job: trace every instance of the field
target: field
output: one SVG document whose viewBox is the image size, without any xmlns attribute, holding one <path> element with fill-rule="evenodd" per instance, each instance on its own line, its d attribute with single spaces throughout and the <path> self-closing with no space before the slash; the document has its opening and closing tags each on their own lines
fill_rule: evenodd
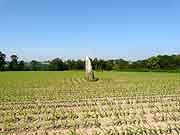
<svg viewBox="0 0 180 135">
<path fill-rule="evenodd" d="M 49 135 L 58 135 L 62 134 L 79 135 L 95 135 L 104 134 L 108 135 L 129 134 L 180 134 L 180 73 L 153 73 L 149 72 L 145 73 L 127 72 L 96 72 L 95 75 L 100 79 L 95 82 L 87 82 L 84 78 L 84 72 L 76 71 L 67 72 L 0 72 L 0 134 L 16 135 L 38 135 L 42 134 Z"/>
</svg>

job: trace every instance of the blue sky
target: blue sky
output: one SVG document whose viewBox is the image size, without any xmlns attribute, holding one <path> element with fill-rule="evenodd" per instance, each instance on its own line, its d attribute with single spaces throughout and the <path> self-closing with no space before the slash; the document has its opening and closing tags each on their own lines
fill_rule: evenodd
<svg viewBox="0 0 180 135">
<path fill-rule="evenodd" d="M 162 54 L 176 54 L 180 53 L 180 0 L 0 0 L 0 50 L 8 54 L 17 54 L 21 59 L 30 60 L 32 59 L 43 60 L 51 59 L 56 57 L 60 57 L 65 59 L 69 58 L 78 59 L 88 55 L 92 57 L 98 57 L 107 59 L 114 58 L 124 58 L 130 60 L 142 59 L 153 55 Z"/>
</svg>

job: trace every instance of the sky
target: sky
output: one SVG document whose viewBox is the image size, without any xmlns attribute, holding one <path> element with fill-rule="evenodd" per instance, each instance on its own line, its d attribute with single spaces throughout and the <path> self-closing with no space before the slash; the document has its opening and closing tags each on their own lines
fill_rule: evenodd
<svg viewBox="0 0 180 135">
<path fill-rule="evenodd" d="M 81 59 L 87 56 L 107 59 L 118 58 L 123 58 L 129 60 L 143 59 L 154 55 L 163 54 L 180 54 L 180 0 L 0 0 L 0 51 L 6 53 L 8 58 L 12 54 L 18 55 L 20 59 L 29 60 L 35 59 L 36 60 L 49 60 L 58 57 L 65 59 Z"/>
</svg>

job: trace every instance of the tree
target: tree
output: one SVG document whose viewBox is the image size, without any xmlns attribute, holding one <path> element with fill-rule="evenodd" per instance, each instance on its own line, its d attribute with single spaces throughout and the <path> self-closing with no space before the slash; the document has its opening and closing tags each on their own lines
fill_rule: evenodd
<svg viewBox="0 0 180 135">
<path fill-rule="evenodd" d="M 178 56 L 173 56 L 175 57 L 176 67 L 176 68 L 180 68 L 180 55 L 176 55 Z"/>
<path fill-rule="evenodd" d="M 160 56 L 156 56 L 161 60 L 159 61 L 161 69 L 175 69 L 176 67 L 176 60 L 174 56 L 162 55 L 164 56 L 158 55 Z"/>
<path fill-rule="evenodd" d="M 152 57 L 148 59 L 147 62 L 147 67 L 151 69 L 159 69 L 160 67 L 160 58 L 158 57 Z"/>
<path fill-rule="evenodd" d="M 122 59 L 115 59 L 117 60 L 112 60 L 114 61 L 113 64 L 114 64 L 113 69 L 117 70 L 122 69 L 127 69 L 129 66 L 129 62 Z"/>
<path fill-rule="evenodd" d="M 109 71 L 113 69 L 113 60 L 108 60 L 104 62 L 106 63 L 105 64 L 104 67 L 105 65 L 104 69 L 106 70 L 110 70 Z"/>
<path fill-rule="evenodd" d="M 81 60 L 77 60 L 76 63 L 76 70 L 81 70 L 85 69 L 84 63 L 85 62 Z"/>
<path fill-rule="evenodd" d="M 24 71 L 25 69 L 25 65 L 23 60 L 21 60 L 18 65 L 18 70 L 20 71 Z"/>
<path fill-rule="evenodd" d="M 74 64 L 73 60 L 66 60 L 68 61 L 64 61 L 66 62 L 64 63 L 66 68 L 64 69 L 68 70 L 72 70 L 73 68 L 73 64 Z"/>
<path fill-rule="evenodd" d="M 34 60 L 33 59 L 30 63 L 31 70 L 36 71 L 38 70 L 38 61 Z"/>
<path fill-rule="evenodd" d="M 52 60 L 49 65 L 49 70 L 52 71 L 63 71 L 64 69 L 64 65 L 63 61 L 59 58 L 56 58 Z"/>
<path fill-rule="evenodd" d="M 9 64 L 9 70 L 12 71 L 17 71 L 18 69 L 18 57 L 15 55 L 11 55 L 11 60 Z"/>
<path fill-rule="evenodd" d="M 106 68 L 108 63 L 107 64 L 104 60 L 96 58 L 92 61 L 92 63 L 93 69 L 98 71 L 102 71 L 106 69 L 104 68 Z"/>
<path fill-rule="evenodd" d="M 5 70 L 5 66 L 6 62 L 5 61 L 6 55 L 0 51 L 0 71 L 4 71 Z"/>
<path fill-rule="evenodd" d="M 100 59 L 99 62 L 99 70 L 103 71 L 104 69 L 105 71 L 105 65 L 106 67 L 105 61 L 102 59 Z"/>
<path fill-rule="evenodd" d="M 94 58 L 94 60 L 92 60 L 92 64 L 93 70 L 98 70 L 98 64 L 99 66 L 98 59 L 99 58 Z"/>
</svg>

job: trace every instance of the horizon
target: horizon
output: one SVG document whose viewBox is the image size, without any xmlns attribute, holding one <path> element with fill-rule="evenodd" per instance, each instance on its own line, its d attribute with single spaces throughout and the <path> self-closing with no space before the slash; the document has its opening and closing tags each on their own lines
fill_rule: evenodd
<svg viewBox="0 0 180 135">
<path fill-rule="evenodd" d="M 148 1 L 140 0 L 129 0 L 125 1 L 111 0 L 113 1 L 105 0 L 94 1 L 96 0 L 86 1 L 81 0 L 73 1 L 74 0 L 60 1 L 56 0 L 52 2 L 48 0 L 41 0 L 37 1 L 33 0 L 29 1 L 17 0 L 12 1 L 8 0 L 0 0 L 0 50 L 6 54 L 8 59 L 11 54 L 16 54 L 21 59 L 27 61 L 34 60 L 43 61 L 50 60 L 57 57 L 64 59 L 84 59 L 86 55 L 92 58 L 96 57 L 106 59 L 112 59 L 121 58 L 130 61 L 145 59 L 151 57 L 151 56 L 162 55 L 180 54 L 180 1 L 176 0 L 146 0 Z"/>
<path fill-rule="evenodd" d="M 175 54 L 159 54 L 150 56 L 143 59 L 139 59 L 133 60 L 128 59 L 119 57 L 120 58 L 116 57 L 118 58 L 111 58 L 107 59 L 109 58 L 105 59 L 106 58 L 93 57 L 85 56 L 82 58 L 73 59 L 69 58 L 63 59 L 65 58 L 59 57 L 55 57 L 51 59 L 42 60 L 34 59 L 28 59 L 28 60 L 20 58 L 16 53 L 11 54 L 7 54 L 3 52 L 0 50 L 0 52 L 4 53 L 6 56 L 6 61 L 9 61 L 7 62 L 11 61 L 11 60 L 10 56 L 12 55 L 16 55 L 18 58 L 18 60 L 21 60 L 25 62 L 29 62 L 28 63 L 32 61 L 33 60 L 40 62 L 45 62 L 52 61 L 54 59 L 59 58 L 63 60 L 63 61 L 70 60 L 76 60 L 74 61 L 81 60 L 85 60 L 86 58 L 87 57 L 91 58 L 89 59 L 93 59 L 97 58 L 98 60 L 102 59 L 103 60 L 115 60 L 122 59 L 129 62 L 141 61 L 151 58 L 151 57 L 164 56 L 166 55 L 167 56 L 180 55 L 180 53 L 178 54 L 179 53 Z"/>
</svg>

